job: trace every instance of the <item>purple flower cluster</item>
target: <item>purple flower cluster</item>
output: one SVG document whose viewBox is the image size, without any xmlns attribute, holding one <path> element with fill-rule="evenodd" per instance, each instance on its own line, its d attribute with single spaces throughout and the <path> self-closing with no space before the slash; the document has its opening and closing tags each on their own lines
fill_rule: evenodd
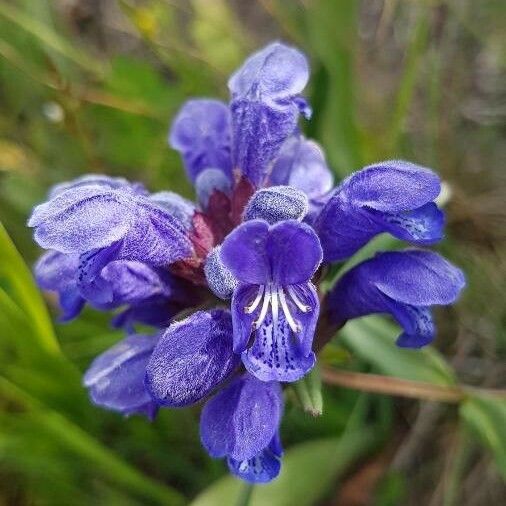
<svg viewBox="0 0 506 506">
<path fill-rule="evenodd" d="M 196 188 L 197 204 L 170 192 L 150 193 L 140 184 L 93 174 L 53 188 L 47 202 L 36 207 L 28 223 L 38 244 L 48 250 L 34 268 L 40 288 L 57 292 L 65 321 L 76 317 L 86 303 L 100 310 L 115 310 L 113 325 L 124 328 L 129 336 L 94 360 L 83 379 L 93 403 L 126 414 L 142 413 L 153 419 L 160 407 L 184 407 L 202 401 L 201 441 L 213 458 L 226 458 L 231 472 L 249 482 L 268 482 L 279 474 L 282 452 L 278 429 L 283 411 L 282 383 L 298 381 L 316 364 L 314 337 L 321 311 L 335 331 L 349 319 L 373 313 L 389 313 L 403 329 L 396 344 L 417 349 L 433 341 L 435 330 L 430 307 L 454 303 L 465 283 L 463 273 L 436 253 L 421 249 L 380 253 L 350 269 L 326 295 L 316 286 L 326 265 L 348 259 L 376 235 L 385 232 L 414 245 L 427 246 L 441 240 L 445 218 L 434 202 L 440 191 L 440 179 L 428 169 L 403 161 L 387 161 L 371 165 L 351 175 L 335 188 L 321 148 L 301 134 L 297 126 L 300 114 L 308 118 L 312 111 L 301 94 L 309 78 L 308 63 L 303 53 L 276 42 L 249 57 L 229 80 L 231 103 L 194 98 L 183 106 L 170 129 L 169 144 L 181 154 L 188 176 Z M 153 335 L 135 335 L 135 323 L 149 324 L 160 329 Z"/>
</svg>

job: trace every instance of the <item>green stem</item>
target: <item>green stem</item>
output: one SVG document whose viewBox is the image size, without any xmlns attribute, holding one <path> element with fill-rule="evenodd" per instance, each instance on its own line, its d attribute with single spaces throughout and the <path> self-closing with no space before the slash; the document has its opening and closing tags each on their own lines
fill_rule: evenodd
<svg viewBox="0 0 506 506">
<path fill-rule="evenodd" d="M 250 483 L 244 483 L 236 503 L 236 506 L 249 506 L 252 495 L 254 489 L 254 485 Z"/>
</svg>

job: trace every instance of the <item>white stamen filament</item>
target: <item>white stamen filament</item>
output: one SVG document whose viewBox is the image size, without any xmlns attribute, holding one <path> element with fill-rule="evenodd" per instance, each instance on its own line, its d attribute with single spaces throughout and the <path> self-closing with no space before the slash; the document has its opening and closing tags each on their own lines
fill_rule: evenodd
<svg viewBox="0 0 506 506">
<path fill-rule="evenodd" d="M 263 303 L 258 319 L 254 322 L 254 326 L 255 328 L 259 328 L 265 319 L 268 309 L 271 298 L 271 284 L 269 283 L 265 288 L 265 293 Z"/>
<path fill-rule="evenodd" d="M 279 308 L 278 295 L 280 286 L 279 288 L 275 285 L 274 285 L 271 290 L 271 303 L 273 320 L 273 324 L 274 328 L 277 328 L 278 324 Z"/>
<path fill-rule="evenodd" d="M 256 296 L 252 303 L 244 308 L 244 312 L 248 314 L 250 314 L 257 308 L 261 301 L 264 293 L 265 287 L 265 285 L 260 285 Z"/>
<path fill-rule="evenodd" d="M 287 289 L 288 293 L 298 308 L 304 313 L 308 312 L 310 309 L 310 307 L 306 305 L 298 299 L 298 297 L 293 287 L 288 285 Z"/>
<path fill-rule="evenodd" d="M 277 291 L 281 305 L 283 311 L 287 322 L 294 333 L 298 333 L 300 329 L 298 324 L 296 323 L 291 314 L 288 306 L 283 288 L 280 286 Z"/>
<path fill-rule="evenodd" d="M 278 324 L 280 306 L 289 327 L 295 334 L 301 331 L 300 325 L 293 317 L 290 310 L 284 288 L 269 281 L 266 285 L 260 285 L 253 301 L 248 305 L 244 307 L 244 312 L 249 315 L 257 309 L 262 301 L 262 305 L 258 317 L 253 323 L 253 327 L 257 329 L 261 326 L 265 319 L 271 306 L 273 326 L 276 328 Z M 295 290 L 292 286 L 287 286 L 286 289 L 288 295 L 293 303 L 302 313 L 306 313 L 311 310 L 311 307 L 303 303 L 299 298 Z"/>
</svg>

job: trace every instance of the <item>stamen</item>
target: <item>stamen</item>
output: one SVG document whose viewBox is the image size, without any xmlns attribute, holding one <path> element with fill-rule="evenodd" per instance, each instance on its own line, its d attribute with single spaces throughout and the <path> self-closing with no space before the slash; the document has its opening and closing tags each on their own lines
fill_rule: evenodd
<svg viewBox="0 0 506 506">
<path fill-rule="evenodd" d="M 284 313 L 287 322 L 294 333 L 300 332 L 300 327 L 294 320 L 290 312 L 286 299 L 284 292 L 281 286 L 277 290 L 282 309 Z"/>
<path fill-rule="evenodd" d="M 293 301 L 300 310 L 304 313 L 305 313 L 311 310 L 310 306 L 306 305 L 301 301 L 299 299 L 293 287 L 291 286 L 287 286 L 288 293 Z"/>
<path fill-rule="evenodd" d="M 245 306 L 244 311 L 246 314 L 250 314 L 257 308 L 260 303 L 261 302 L 265 287 L 265 285 L 260 285 L 258 291 L 254 300 L 247 306 Z"/>
<path fill-rule="evenodd" d="M 275 332 L 277 328 L 278 324 L 279 307 L 278 300 L 278 291 L 279 289 L 275 284 L 272 288 L 271 292 L 272 298 L 271 297 L 271 302 L 273 321 L 273 332 Z"/>
<path fill-rule="evenodd" d="M 271 297 L 271 287 L 270 283 L 266 286 L 265 293 L 263 303 L 260 314 L 258 318 L 254 323 L 254 328 L 259 328 L 265 319 L 268 309 Z"/>
</svg>

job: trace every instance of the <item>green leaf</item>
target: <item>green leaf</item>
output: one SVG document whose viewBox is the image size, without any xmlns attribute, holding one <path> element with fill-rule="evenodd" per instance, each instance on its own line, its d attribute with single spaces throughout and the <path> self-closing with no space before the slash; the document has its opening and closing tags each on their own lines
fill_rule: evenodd
<svg viewBox="0 0 506 506">
<path fill-rule="evenodd" d="M 455 384 L 454 374 L 450 366 L 436 350 L 430 347 L 426 347 L 420 350 L 412 350 L 396 347 L 395 340 L 400 331 L 397 327 L 379 316 L 372 316 L 348 322 L 343 329 L 339 332 L 338 337 L 352 352 L 378 369 L 384 374 L 415 381 L 421 381 L 441 385 L 451 385 Z"/>
<path fill-rule="evenodd" d="M 33 331 L 33 336 L 40 347 L 46 352 L 53 354 L 60 354 L 60 348 L 54 332 L 53 326 L 42 296 L 35 284 L 30 271 L 8 235 L 2 224 L 0 222 L 0 281 L 4 281 L 7 285 L 6 290 L 14 303 L 23 312 L 29 326 Z M 11 305 L 11 315 L 13 309 Z"/>
<path fill-rule="evenodd" d="M 287 451 L 283 459 L 282 471 L 279 477 L 268 485 L 258 486 L 254 488 L 250 502 L 250 506 L 307 506 L 314 505 L 328 490 L 331 484 L 348 469 L 350 465 L 367 452 L 376 442 L 373 432 L 362 428 L 360 431 L 348 432 L 341 438 L 334 438 L 312 441 L 298 445 Z M 243 483 L 230 475 L 214 483 L 191 503 L 191 506 L 222 506 L 236 503 L 242 492 Z"/>
<path fill-rule="evenodd" d="M 98 476 L 107 478 L 110 482 L 120 486 L 137 496 L 142 497 L 156 504 L 176 506 L 183 504 L 183 497 L 176 491 L 149 478 L 120 458 L 92 436 L 58 412 L 47 408 L 36 399 L 4 378 L 0 376 L 0 392 L 3 397 L 24 407 L 30 414 L 29 419 L 37 429 L 36 433 L 57 443 L 77 456 L 88 461 L 90 465 L 96 469 Z"/>
<path fill-rule="evenodd" d="M 298 399 L 302 406 L 305 412 L 309 413 L 314 416 L 320 416 L 323 411 L 322 382 L 320 369 L 318 363 L 305 377 L 295 383 L 293 387 Z"/>
<path fill-rule="evenodd" d="M 489 397 L 482 395 L 480 396 L 472 396 L 462 403 L 460 409 L 460 414 L 471 430 L 477 437 L 482 444 L 492 452 L 501 475 L 506 478 L 506 400 Z"/>
<path fill-rule="evenodd" d="M 356 106 L 355 98 L 356 86 L 353 60 L 357 42 L 358 3 L 353 0 L 342 0 L 338 2 L 331 2 L 327 0 L 312 1 L 311 9 L 305 9 L 308 41 L 312 52 L 316 55 L 322 66 L 315 74 L 313 81 L 313 92 L 311 102 L 315 104 L 316 115 L 309 125 L 309 135 L 317 137 L 324 145 L 331 164 L 339 176 L 344 176 L 361 166 L 361 150 L 355 116 Z"/>
</svg>

